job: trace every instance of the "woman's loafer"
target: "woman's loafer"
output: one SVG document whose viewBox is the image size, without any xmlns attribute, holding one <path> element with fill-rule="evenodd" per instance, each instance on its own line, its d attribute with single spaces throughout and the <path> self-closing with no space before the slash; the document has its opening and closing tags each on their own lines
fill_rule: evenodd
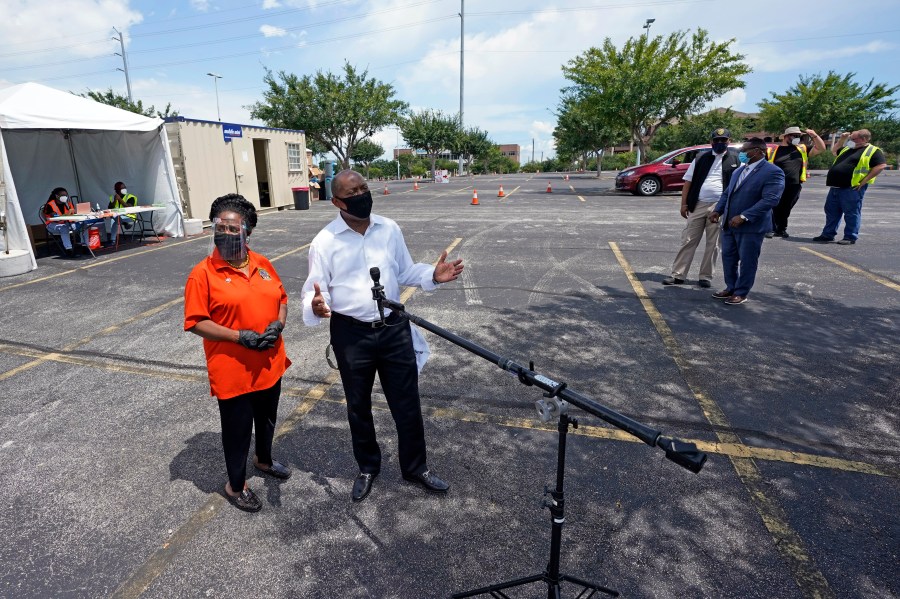
<svg viewBox="0 0 900 599">
<path fill-rule="evenodd" d="M 267 468 L 263 468 L 260 464 L 256 463 L 254 464 L 256 469 L 268 475 L 281 479 L 287 479 L 291 476 L 292 472 L 290 469 L 281 463 L 273 460 L 273 463 Z"/>
<path fill-rule="evenodd" d="M 238 496 L 232 496 L 226 492 L 226 497 L 234 506 L 243 511 L 250 512 L 257 512 L 261 510 L 262 504 L 258 498 L 250 488 L 245 488 Z"/>
</svg>

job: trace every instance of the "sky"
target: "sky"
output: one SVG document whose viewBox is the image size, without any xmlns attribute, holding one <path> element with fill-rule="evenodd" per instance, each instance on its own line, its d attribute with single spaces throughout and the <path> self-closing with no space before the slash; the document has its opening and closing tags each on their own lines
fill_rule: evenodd
<svg viewBox="0 0 900 599">
<path fill-rule="evenodd" d="M 455 114 L 460 108 L 460 0 L 0 0 L 0 88 L 30 81 L 77 93 L 109 89 L 126 94 L 117 30 L 123 33 L 133 96 L 160 109 L 169 103 L 187 119 L 218 120 L 214 73 L 218 74 L 218 103 L 222 121 L 240 124 L 264 124 L 253 120 L 247 107 L 262 98 L 265 69 L 305 75 L 321 70 L 339 73 L 345 60 L 395 87 L 397 97 L 415 109 L 432 108 Z M 523 162 L 531 158 L 533 142 L 536 160 L 554 155 L 552 133 L 561 89 L 567 85 L 560 66 L 608 37 L 620 47 L 628 38 L 644 34 L 646 20 L 655 19 L 648 32 L 653 36 L 702 27 L 717 41 L 735 39 L 733 50 L 744 55 L 752 70 L 744 89 L 726 90 L 709 106 L 754 112 L 759 101 L 786 90 L 802 75 L 856 72 L 858 82 L 900 83 L 900 0 L 881 0 L 875 9 L 860 10 L 844 0 L 724 2 L 713 0 L 464 0 L 464 124 L 487 130 L 494 142 L 521 145 Z M 396 128 L 379 131 L 374 138 L 389 152 L 405 145 Z"/>
</svg>

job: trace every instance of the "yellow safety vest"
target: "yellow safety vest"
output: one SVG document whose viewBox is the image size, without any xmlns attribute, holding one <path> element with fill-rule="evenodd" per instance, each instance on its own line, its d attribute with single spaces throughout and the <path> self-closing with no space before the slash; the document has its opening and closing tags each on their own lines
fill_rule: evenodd
<svg viewBox="0 0 900 599">
<path fill-rule="evenodd" d="M 132 207 L 126 204 L 133 199 L 136 207 L 138 203 L 137 197 L 132 194 L 126 194 L 120 202 L 116 197 L 117 193 L 109 196 L 109 202 L 114 209 L 125 208 Z M 136 219 L 136 214 L 126 214 L 125 216 L 132 219 Z"/>
<path fill-rule="evenodd" d="M 872 156 L 879 148 L 871 144 L 869 144 L 861 156 L 857 165 L 852 173 L 851 186 L 856 187 L 860 182 L 870 171 L 870 160 Z M 835 162 L 845 152 L 851 149 L 844 146 L 835 159 Z M 873 184 L 877 178 L 873 178 L 866 183 Z"/>
<path fill-rule="evenodd" d="M 806 144 L 798 144 L 797 147 L 801 154 L 802 158 L 802 169 L 800 175 L 800 182 L 803 183 L 807 180 L 808 154 Z M 770 163 L 774 163 L 777 147 L 768 150 L 768 160 Z"/>
</svg>

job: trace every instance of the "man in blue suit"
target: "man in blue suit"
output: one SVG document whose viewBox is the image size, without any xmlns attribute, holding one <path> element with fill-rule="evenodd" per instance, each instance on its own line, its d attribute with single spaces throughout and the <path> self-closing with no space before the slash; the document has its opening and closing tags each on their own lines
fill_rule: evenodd
<svg viewBox="0 0 900 599">
<path fill-rule="evenodd" d="M 723 268 L 726 288 L 713 294 L 713 298 L 722 299 L 727 305 L 738 305 L 745 302 L 755 280 L 759 257 L 765 234 L 771 227 L 772 210 L 778 204 L 784 189 L 784 172 L 766 160 L 767 146 L 761 138 L 753 138 L 743 144 L 739 158 L 743 165 L 734 172 L 727 188 L 722 194 L 715 208 L 709 215 L 709 220 L 714 223 L 721 221 L 722 233 L 721 239 Z"/>
</svg>

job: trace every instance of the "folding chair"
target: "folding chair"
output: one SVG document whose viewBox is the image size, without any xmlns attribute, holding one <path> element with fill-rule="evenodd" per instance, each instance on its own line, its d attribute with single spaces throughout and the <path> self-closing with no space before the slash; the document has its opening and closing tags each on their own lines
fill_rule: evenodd
<svg viewBox="0 0 900 599">
<path fill-rule="evenodd" d="M 131 230 L 131 240 L 134 240 L 135 235 L 140 234 L 140 240 L 142 243 L 145 233 L 149 233 L 156 237 L 157 242 L 161 241 L 152 223 L 153 212 L 139 212 L 134 215 L 136 217 Z M 144 219 L 144 214 L 149 215 L 149 222 Z"/>
</svg>

